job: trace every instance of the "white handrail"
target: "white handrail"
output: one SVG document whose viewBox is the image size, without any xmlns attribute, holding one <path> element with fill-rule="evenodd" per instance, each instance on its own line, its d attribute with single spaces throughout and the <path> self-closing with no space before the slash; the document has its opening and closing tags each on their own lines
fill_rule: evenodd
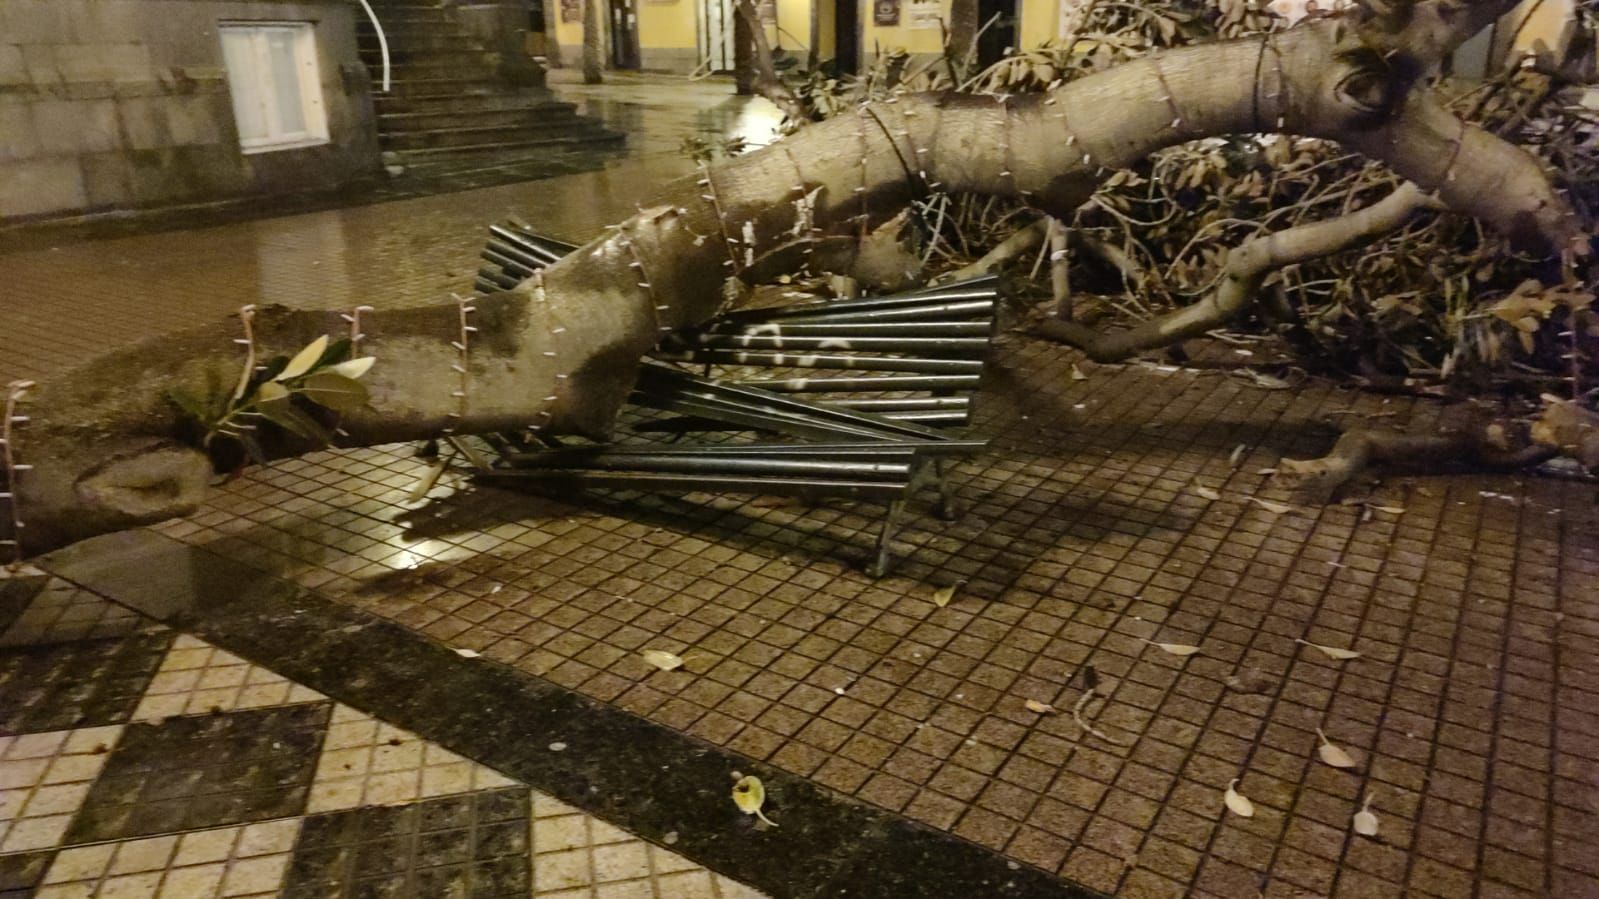
<svg viewBox="0 0 1599 899">
<path fill-rule="evenodd" d="M 391 77 L 390 79 L 391 69 L 388 45 L 384 31 L 373 9 L 366 0 L 359 0 L 378 36 L 382 65 L 382 78 L 381 91 L 386 92 L 390 91 Z"/>
</svg>

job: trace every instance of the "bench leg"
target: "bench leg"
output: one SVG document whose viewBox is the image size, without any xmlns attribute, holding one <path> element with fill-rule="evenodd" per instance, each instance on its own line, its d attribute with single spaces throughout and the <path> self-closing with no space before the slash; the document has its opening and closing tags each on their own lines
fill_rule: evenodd
<svg viewBox="0 0 1599 899">
<path fill-rule="evenodd" d="M 934 510 L 937 517 L 945 521 L 952 521 L 958 518 L 960 514 L 954 492 L 948 479 L 949 468 L 952 463 L 942 458 L 935 458 L 933 462 L 934 477 L 938 493 L 938 499 Z"/>
<path fill-rule="evenodd" d="M 906 499 L 902 498 L 891 502 L 878 536 L 876 548 L 876 557 L 873 563 L 868 566 L 867 573 L 874 578 L 886 576 L 893 567 L 891 540 L 899 530 L 899 526 L 906 504 Z"/>
</svg>

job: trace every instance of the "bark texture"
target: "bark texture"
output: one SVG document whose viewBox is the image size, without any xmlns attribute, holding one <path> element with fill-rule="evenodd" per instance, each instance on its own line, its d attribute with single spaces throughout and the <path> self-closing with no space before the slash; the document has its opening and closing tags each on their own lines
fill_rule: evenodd
<svg viewBox="0 0 1599 899">
<path fill-rule="evenodd" d="M 601 0 L 584 0 L 583 13 L 583 42 L 581 64 L 584 84 L 600 84 L 603 79 L 605 45 L 604 34 L 603 14 L 600 8 Z"/>
<path fill-rule="evenodd" d="M 771 46 L 754 0 L 736 0 L 737 11 L 751 40 L 753 75 L 751 87 L 755 93 L 766 98 L 777 106 L 793 124 L 798 124 L 810 120 L 806 109 L 790 87 L 776 72 Z"/>
<path fill-rule="evenodd" d="M 341 422 L 353 444 L 535 426 L 555 432 L 604 433 L 627 394 L 639 359 L 666 330 L 703 320 L 716 313 L 728 276 L 803 263 L 805 247 L 860 238 L 901 210 L 930 183 L 951 191 L 1024 198 L 1041 210 L 1065 219 L 1114 170 L 1163 147 L 1206 136 L 1277 130 L 1335 139 L 1385 162 L 1453 209 L 1473 214 L 1530 245 L 1559 251 L 1576 245 L 1576 222 L 1529 154 L 1453 117 L 1425 92 L 1406 95 L 1380 114 L 1351 99 L 1345 85 L 1372 64 L 1340 50 L 1339 21 L 1319 20 L 1272 36 L 1174 50 L 1064 85 L 1051 93 L 1010 97 L 939 94 L 905 95 L 809 126 L 768 148 L 727 160 L 668 187 L 641 212 L 547 269 L 542 283 L 476 301 L 465 358 L 451 341 L 461 342 L 460 312 L 454 304 L 364 316 L 361 353 L 380 359 L 367 378 L 372 405 Z M 105 356 L 35 389 L 14 449 L 29 469 L 12 478 L 27 551 L 38 552 L 98 533 L 182 514 L 202 499 L 192 485 L 213 461 L 184 444 L 189 427 L 166 395 L 173 386 L 203 393 L 235 382 L 241 362 L 235 325 L 223 324 L 164 337 Z M 257 317 L 258 340 L 267 352 L 291 352 L 321 333 L 342 334 L 346 326 L 336 314 L 270 309 Z M 270 448 L 285 455 L 308 448 L 284 439 Z M 460 363 L 468 371 L 463 383 L 450 368 Z"/>
</svg>

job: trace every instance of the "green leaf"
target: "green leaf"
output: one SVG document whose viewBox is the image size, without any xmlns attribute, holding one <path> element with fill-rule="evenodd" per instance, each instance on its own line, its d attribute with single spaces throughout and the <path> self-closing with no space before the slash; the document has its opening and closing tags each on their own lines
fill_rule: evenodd
<svg viewBox="0 0 1599 899">
<path fill-rule="evenodd" d="M 202 425 L 209 425 L 212 420 L 211 411 L 207 402 L 189 391 L 175 386 L 168 391 L 168 397 L 182 412 Z"/>
<path fill-rule="evenodd" d="M 328 348 L 328 336 L 322 335 L 298 352 L 281 372 L 277 374 L 273 380 L 284 381 L 299 377 L 310 371 L 322 357 Z"/>
<path fill-rule="evenodd" d="M 349 338 L 342 338 L 329 344 L 323 354 L 312 367 L 313 371 L 326 367 L 339 364 L 350 358 L 353 344 Z"/>
<path fill-rule="evenodd" d="M 262 405 L 274 403 L 287 399 L 290 391 L 280 383 L 273 381 L 269 381 L 260 385 L 255 395 L 256 403 Z"/>
<path fill-rule="evenodd" d="M 260 383 L 273 380 L 288 364 L 289 358 L 283 355 L 273 357 L 262 364 L 262 368 L 255 373 L 252 378 L 252 383 Z"/>
<path fill-rule="evenodd" d="M 333 372 L 328 371 L 316 373 L 307 378 L 297 392 L 303 394 L 307 399 L 332 410 L 343 412 L 361 408 L 368 403 L 368 392 L 363 384 L 353 379 Z"/>
<path fill-rule="evenodd" d="M 256 409 L 267 419 L 290 433 L 323 445 L 331 444 L 333 436 L 330 431 L 304 411 L 295 406 L 286 398 L 279 401 L 257 404 Z"/>
<path fill-rule="evenodd" d="M 353 379 L 359 379 L 369 370 L 377 359 L 371 356 L 365 356 L 340 362 L 329 367 L 328 371 Z"/>
</svg>

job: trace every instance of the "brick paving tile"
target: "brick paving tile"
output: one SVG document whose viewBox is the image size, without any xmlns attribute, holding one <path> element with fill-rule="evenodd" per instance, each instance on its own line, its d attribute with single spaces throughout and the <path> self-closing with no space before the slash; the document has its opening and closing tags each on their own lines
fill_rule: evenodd
<svg viewBox="0 0 1599 899">
<path fill-rule="evenodd" d="M 1334 434 L 1321 417 L 1334 410 L 1426 427 L 1440 412 L 1423 401 L 1358 394 L 1312 381 L 1288 391 L 1266 390 L 1224 371 L 1093 365 L 1060 348 L 1007 338 L 996 351 L 973 430 L 994 439 L 989 453 L 955 467 L 960 520 L 916 516 L 897 540 L 905 558 L 893 575 L 874 582 L 861 573 L 882 510 L 864 502 L 778 503 L 716 495 L 539 498 L 447 480 L 425 507 L 407 507 L 404 495 L 427 464 L 400 446 L 311 454 L 227 483 L 199 513 L 161 529 L 431 636 L 785 769 L 1093 887 L 1133 895 L 1599 895 L 1599 669 L 1591 648 L 1599 627 L 1599 513 L 1594 486 L 1534 476 L 1388 476 L 1363 505 L 1298 506 L 1281 515 L 1248 500 L 1290 501 L 1258 469 L 1326 449 Z M 158 330 L 222 311 L 242 270 L 290 304 L 372 302 L 366 279 L 383 275 L 383 302 L 410 302 L 460 286 L 487 210 L 530 200 L 527 190 L 500 189 L 411 202 L 436 244 L 418 248 L 415 229 L 383 232 L 402 204 L 217 234 L 203 267 L 190 256 L 169 263 L 194 272 L 189 288 L 141 306 L 71 307 L 71 314 Z M 93 346 L 44 312 L 16 325 L 2 312 L 10 376 L 42 373 Z M 59 262 L 153 279 L 167 236 L 117 242 L 96 259 L 69 252 Z M 1028 698 L 1071 709 L 1092 667 L 1101 689 L 1086 713 L 1110 740 L 1082 735 L 1069 716 L 1027 712 Z M 1235 777 L 1258 811 L 1250 820 L 1223 816 L 1222 790 Z M 1343 771 L 1316 760 L 1319 727 L 1355 758 Z M 1382 824 L 1378 840 L 1355 836 L 1349 822 L 1367 795 Z M 683 670 L 660 672 L 637 655 L 647 647 L 685 655 Z M 14 253 L 6 268 L 37 279 L 49 259 Z M 1334 661 L 1299 640 L 1360 651 L 1359 659 Z M 1172 656 L 1150 641 L 1200 645 L 1198 655 Z M 962 583 L 947 608 L 931 602 L 937 585 Z"/>
</svg>

